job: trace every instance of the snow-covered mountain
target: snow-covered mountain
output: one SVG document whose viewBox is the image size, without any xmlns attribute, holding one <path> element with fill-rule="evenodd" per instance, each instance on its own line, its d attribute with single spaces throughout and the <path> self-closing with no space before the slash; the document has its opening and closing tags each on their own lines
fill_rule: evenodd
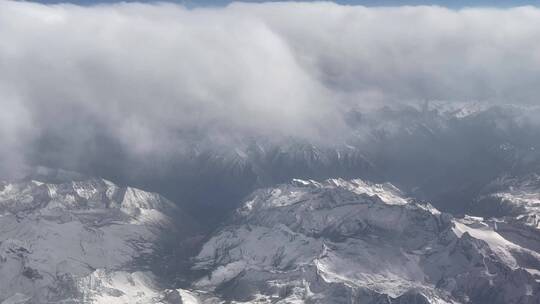
<svg viewBox="0 0 540 304">
<path fill-rule="evenodd" d="M 65 171 L 40 168 L 26 180 L 0 182 L 0 303 L 217 303 L 417 303 L 538 303 L 540 297 L 540 231 L 521 217 L 523 213 L 491 218 L 470 217 L 455 218 L 436 209 L 428 203 L 411 199 L 390 183 L 377 184 L 360 180 L 330 179 L 322 181 L 295 179 L 288 183 L 254 191 L 234 213 L 204 243 L 196 256 L 191 259 L 191 270 L 175 268 L 177 263 L 188 263 L 187 256 L 164 256 L 160 248 L 167 239 L 181 247 L 185 238 L 203 230 L 176 205 L 159 195 L 128 187 L 121 187 L 101 178 L 91 178 Z M 526 179 L 500 179 L 496 187 L 486 189 L 494 198 L 512 195 L 529 200 L 524 204 L 516 198 L 513 202 L 531 214 L 537 180 L 533 176 Z M 185 279 L 181 286 L 162 273 L 159 269 L 169 269 Z"/>
<path fill-rule="evenodd" d="M 497 222 L 471 217 L 459 219 L 438 211 L 429 204 L 406 199 L 400 191 L 390 184 L 373 184 L 359 180 L 331 179 L 321 183 L 309 180 L 295 180 L 291 183 L 256 191 L 224 226 L 208 240 L 195 260 L 194 269 L 208 272 L 193 284 L 193 288 L 214 294 L 222 299 L 240 302 L 275 303 L 538 303 L 540 299 L 540 255 L 537 251 L 520 245 L 520 242 L 499 233 Z"/>
<path fill-rule="evenodd" d="M 491 218 L 496 223 L 499 233 L 506 238 L 510 238 L 514 240 L 522 246 L 540 253 L 540 176 L 537 174 L 530 174 L 518 177 L 506 175 L 499 177 L 482 189 L 481 193 L 471 204 L 469 209 L 471 213 L 482 216 Z"/>
<path fill-rule="evenodd" d="M 532 174 L 519 177 L 503 176 L 498 178 L 486 186 L 476 200 L 470 205 L 473 212 L 487 216 L 501 217 L 508 221 L 519 223 L 540 229 L 540 176 L 536 174 Z"/>
<path fill-rule="evenodd" d="M 107 180 L 61 170 L 38 167 L 25 180 L 0 182 L 0 303 L 42 303 L 64 301 L 71 303 L 220 303 L 224 301 L 302 303 L 538 303 L 540 272 L 539 192 L 540 144 L 537 124 L 523 108 L 500 106 L 464 106 L 427 104 L 423 107 L 387 107 L 367 112 L 351 112 L 348 122 L 354 131 L 341 142 L 315 143 L 296 138 L 271 139 L 243 139 L 230 146 L 186 145 L 187 152 L 175 160 L 152 159 L 150 163 L 117 163 L 114 157 L 106 160 L 106 165 L 115 164 L 109 179 L 131 187 L 118 186 Z M 174 203 L 157 194 L 139 190 L 135 187 L 162 193 Z"/>
<path fill-rule="evenodd" d="M 429 102 L 420 105 L 396 103 L 381 106 L 349 109 L 343 115 L 345 129 L 337 136 L 328 136 L 319 140 L 282 135 L 240 134 L 219 141 L 203 131 L 181 130 L 178 147 L 166 155 L 128 156 L 132 151 L 124 150 L 114 140 L 96 139 L 99 143 L 79 157 L 68 157 L 73 150 L 81 150 L 71 145 L 68 137 L 64 142 L 57 139 L 45 140 L 28 152 L 33 163 L 65 168 L 94 176 L 102 176 L 119 183 L 159 193 L 176 202 L 182 204 L 182 208 L 211 226 L 217 225 L 225 214 L 238 207 L 242 200 L 254 190 L 288 182 L 293 178 L 323 180 L 330 178 L 361 179 L 377 182 L 391 182 L 411 196 L 428 201 L 440 210 L 454 214 L 463 214 L 471 201 L 477 197 L 481 189 L 497 177 L 506 174 L 520 176 L 540 171 L 540 140 L 539 107 L 474 103 L 467 102 L 459 103 Z"/>
<path fill-rule="evenodd" d="M 430 202 L 440 210 L 456 214 L 465 213 L 470 202 L 477 197 L 481 189 L 498 176 L 505 174 L 520 176 L 540 170 L 539 108 L 473 103 L 443 103 L 431 102 L 423 105 L 403 105 L 395 104 L 369 109 L 352 109 L 343 115 L 348 129 L 338 136 L 321 140 L 282 136 L 238 136 L 220 144 L 198 133 L 189 137 L 179 150 L 165 158 L 134 158 L 116 157 L 109 151 L 87 157 L 85 163 L 93 164 L 89 168 L 78 164 L 69 168 L 160 193 L 176 202 L 187 202 L 182 207 L 202 220 L 215 217 L 215 224 L 222 220 L 220 216 L 238 207 L 239 203 L 254 190 L 288 182 L 293 178 L 323 180 L 330 178 L 361 179 L 377 182 L 391 182 L 412 196 Z M 65 159 L 47 159 L 63 153 L 45 153 L 35 157 L 37 163 L 65 166 Z"/>
<path fill-rule="evenodd" d="M 180 239 L 184 232 L 193 229 L 193 222 L 173 204 L 159 195 L 128 187 L 120 187 L 104 179 L 85 179 L 81 176 L 58 171 L 38 170 L 34 176 L 56 182 L 43 182 L 32 180 L 9 182 L 0 182 L 0 303 L 181 303 L 182 294 L 187 295 L 183 290 L 163 290 L 149 271 L 149 262 L 153 257 L 163 235 L 175 235 Z"/>
</svg>

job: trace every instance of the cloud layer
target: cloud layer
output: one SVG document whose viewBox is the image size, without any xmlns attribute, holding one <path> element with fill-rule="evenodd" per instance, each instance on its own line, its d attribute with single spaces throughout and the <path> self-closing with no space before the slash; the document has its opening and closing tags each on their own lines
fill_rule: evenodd
<svg viewBox="0 0 540 304">
<path fill-rule="evenodd" d="M 540 89 L 540 10 L 532 7 L 508 9 L 472 9 L 454 10 L 438 7 L 367 8 L 324 3 L 299 3 L 233 4 L 224 8 L 187 9 L 174 4 L 111 4 L 86 7 L 65 4 L 47 5 L 0 0 L 0 114 L 1 169 L 6 170 L 24 161 L 29 149 L 66 144 L 62 157 L 77 162 L 106 142 L 113 143 L 128 153 L 127 157 L 170 155 L 176 153 L 190 143 L 203 139 L 214 144 L 228 144 L 238 138 L 253 136 L 289 136 L 320 140 L 336 139 L 348 131 L 341 114 L 351 108 L 395 102 L 420 102 L 425 100 L 474 101 L 526 104 L 537 103 Z"/>
</svg>

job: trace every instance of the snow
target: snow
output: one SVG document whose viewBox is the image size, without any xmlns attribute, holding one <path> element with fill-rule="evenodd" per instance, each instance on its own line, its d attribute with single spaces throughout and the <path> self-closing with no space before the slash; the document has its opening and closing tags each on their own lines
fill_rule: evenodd
<svg viewBox="0 0 540 304">
<path fill-rule="evenodd" d="M 242 261 L 238 261 L 236 262 L 230 263 L 226 265 L 220 266 L 216 269 L 206 278 L 204 278 L 195 283 L 195 287 L 199 288 L 203 288 L 208 287 L 217 286 L 228 281 L 232 279 L 246 269 L 246 263 Z"/>
<path fill-rule="evenodd" d="M 520 247 L 508 241 L 490 228 L 489 226 L 482 224 L 482 226 L 475 228 L 472 227 L 472 224 L 467 225 L 460 222 L 456 220 L 453 230 L 458 236 L 462 236 L 465 233 L 469 233 L 473 237 L 485 241 L 490 247 L 499 257 L 505 261 L 505 263 L 513 268 L 517 268 L 518 264 L 513 256 L 508 250 L 515 249 L 520 249 Z"/>
<path fill-rule="evenodd" d="M 181 289 L 177 289 L 178 293 L 179 292 L 183 302 L 183 304 L 199 304 L 201 303 L 198 297 L 192 292 L 185 290 Z"/>
</svg>

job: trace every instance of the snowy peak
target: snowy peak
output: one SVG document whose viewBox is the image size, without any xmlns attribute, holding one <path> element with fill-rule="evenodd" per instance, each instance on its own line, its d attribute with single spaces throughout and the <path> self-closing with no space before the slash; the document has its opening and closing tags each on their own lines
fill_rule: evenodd
<svg viewBox="0 0 540 304">
<path fill-rule="evenodd" d="M 106 179 L 92 179 L 55 184 L 35 181 L 9 182 L 0 182 L 0 211 L 13 214 L 38 212 L 43 213 L 69 213 L 73 215 L 81 214 L 109 212 L 109 213 L 131 217 L 136 220 L 142 220 L 144 215 L 151 213 L 160 213 L 175 212 L 176 207 L 171 202 L 156 194 L 129 187 L 119 187 Z"/>
<path fill-rule="evenodd" d="M 329 179 L 322 182 L 311 180 L 293 179 L 290 184 L 283 184 L 274 188 L 255 191 L 250 200 L 246 202 L 241 210 L 243 213 L 255 209 L 269 209 L 275 207 L 282 207 L 294 205 L 301 203 L 309 203 L 311 207 L 315 207 L 316 204 L 329 205 L 333 204 L 335 206 L 356 203 L 378 202 L 391 205 L 404 205 L 409 202 L 401 196 L 401 192 L 396 187 L 389 183 L 383 184 L 376 184 L 365 182 L 359 179 L 348 181 L 341 179 Z"/>
<path fill-rule="evenodd" d="M 441 226 L 448 225 L 447 215 L 443 215 L 428 204 L 413 203 L 402 197 L 399 190 L 390 184 L 372 184 L 358 179 L 349 181 L 341 179 L 332 179 L 322 182 L 308 181 L 296 179 L 289 184 L 281 185 L 275 188 L 256 191 L 238 212 L 240 217 L 236 222 L 249 223 L 271 227 L 283 224 L 293 231 L 312 236 L 325 235 L 333 235 L 338 238 L 356 234 L 367 229 L 383 230 L 394 238 L 403 233 L 410 233 L 417 230 L 415 238 L 439 230 Z"/>
</svg>

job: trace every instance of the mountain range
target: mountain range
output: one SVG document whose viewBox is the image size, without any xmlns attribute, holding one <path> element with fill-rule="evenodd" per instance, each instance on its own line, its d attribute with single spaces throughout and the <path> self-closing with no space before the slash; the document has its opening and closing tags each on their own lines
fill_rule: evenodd
<svg viewBox="0 0 540 304">
<path fill-rule="evenodd" d="M 507 106 L 427 104 L 422 107 L 386 107 L 365 112 L 359 110 L 346 113 L 352 132 L 338 143 L 289 138 L 267 140 L 246 138 L 230 146 L 211 146 L 198 141 L 168 166 L 141 161 L 136 169 L 114 175 L 106 166 L 55 168 L 48 159 L 42 159 L 44 166 L 34 166 L 22 177 L 0 181 L 0 303 L 373 303 L 540 303 L 540 132 L 535 116 L 539 109 Z"/>
</svg>

